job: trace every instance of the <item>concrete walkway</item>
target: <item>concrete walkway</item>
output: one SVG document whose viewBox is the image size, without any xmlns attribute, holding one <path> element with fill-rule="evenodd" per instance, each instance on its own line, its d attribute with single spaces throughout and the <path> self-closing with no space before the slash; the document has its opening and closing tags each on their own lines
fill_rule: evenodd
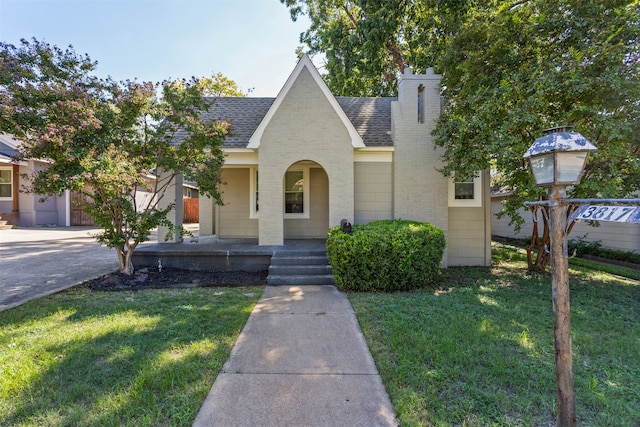
<svg viewBox="0 0 640 427">
<path fill-rule="evenodd" d="M 194 426 L 397 426 L 395 415 L 348 299 L 333 286 L 267 286 L 243 330 L 227 362 L 215 382 L 196 419 Z M 62 290 L 117 269 L 118 265 L 114 251 L 98 244 L 90 234 L 99 230 L 86 227 L 62 227 L 58 228 L 24 228 L 0 231 L 0 312 L 30 300 Z"/>
<path fill-rule="evenodd" d="M 395 414 L 346 295 L 331 286 L 267 286 L 262 297 L 251 314 L 222 371 L 218 376 L 195 421 L 194 427 L 215 426 L 397 426 Z"/>
</svg>

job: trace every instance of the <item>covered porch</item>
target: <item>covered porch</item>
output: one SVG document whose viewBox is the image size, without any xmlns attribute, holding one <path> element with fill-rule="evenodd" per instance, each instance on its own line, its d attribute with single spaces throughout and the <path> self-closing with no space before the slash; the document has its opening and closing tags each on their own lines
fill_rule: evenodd
<svg viewBox="0 0 640 427">
<path fill-rule="evenodd" d="M 219 238 L 209 235 L 199 236 L 198 224 L 188 224 L 185 228 L 192 232 L 194 237 L 186 236 L 182 243 L 152 243 L 156 236 L 152 235 L 152 241 L 141 245 L 134 251 L 133 262 L 135 267 L 151 266 L 155 267 L 160 262 L 163 267 L 177 268 L 198 271 L 241 271 L 252 272 L 269 271 L 268 284 L 333 284 L 333 277 L 326 256 L 326 239 L 285 239 L 283 245 L 258 245 L 258 238 Z"/>
</svg>

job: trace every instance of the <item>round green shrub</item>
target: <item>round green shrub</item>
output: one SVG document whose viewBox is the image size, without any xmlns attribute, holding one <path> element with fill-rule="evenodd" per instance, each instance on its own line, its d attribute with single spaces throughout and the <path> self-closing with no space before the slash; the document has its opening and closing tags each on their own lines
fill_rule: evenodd
<svg viewBox="0 0 640 427">
<path fill-rule="evenodd" d="M 363 225 L 354 225 L 352 234 L 343 233 L 338 226 L 329 230 L 327 241 L 327 255 L 333 270 L 335 283 L 340 289 L 355 291 L 394 291 L 415 289 L 433 283 L 440 273 L 440 267 L 446 243 L 444 233 L 432 224 L 406 220 L 382 220 Z"/>
</svg>

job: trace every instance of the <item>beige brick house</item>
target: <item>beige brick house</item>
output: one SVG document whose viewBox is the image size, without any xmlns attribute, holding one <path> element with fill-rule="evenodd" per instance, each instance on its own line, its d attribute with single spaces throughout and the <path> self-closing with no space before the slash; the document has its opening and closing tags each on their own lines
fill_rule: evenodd
<svg viewBox="0 0 640 427">
<path fill-rule="evenodd" d="M 382 219 L 408 219 L 430 222 L 445 231 L 448 244 L 443 265 L 488 265 L 490 261 L 490 225 L 489 180 L 486 172 L 468 182 L 454 183 L 439 172 L 441 154 L 434 146 L 431 133 L 441 109 L 439 76 L 430 71 L 423 75 L 412 74 L 410 68 L 400 77 L 398 98 L 334 97 L 307 56 L 301 59 L 276 98 L 215 98 L 209 118 L 231 120 L 233 134 L 224 143 L 226 158 L 222 173 L 224 206 L 216 206 L 210 199 L 200 198 L 200 235 L 214 234 L 221 238 L 257 238 L 259 245 L 282 245 L 285 239 L 308 238 L 326 238 L 328 228 L 346 219 L 353 223 L 362 223 Z"/>
</svg>

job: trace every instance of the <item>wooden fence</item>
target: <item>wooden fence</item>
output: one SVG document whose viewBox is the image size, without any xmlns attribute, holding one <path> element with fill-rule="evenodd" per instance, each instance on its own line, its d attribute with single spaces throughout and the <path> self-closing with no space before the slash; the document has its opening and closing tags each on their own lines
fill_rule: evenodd
<svg viewBox="0 0 640 427">
<path fill-rule="evenodd" d="M 199 223 L 199 198 L 184 198 L 184 218 L 183 223 Z"/>
</svg>

